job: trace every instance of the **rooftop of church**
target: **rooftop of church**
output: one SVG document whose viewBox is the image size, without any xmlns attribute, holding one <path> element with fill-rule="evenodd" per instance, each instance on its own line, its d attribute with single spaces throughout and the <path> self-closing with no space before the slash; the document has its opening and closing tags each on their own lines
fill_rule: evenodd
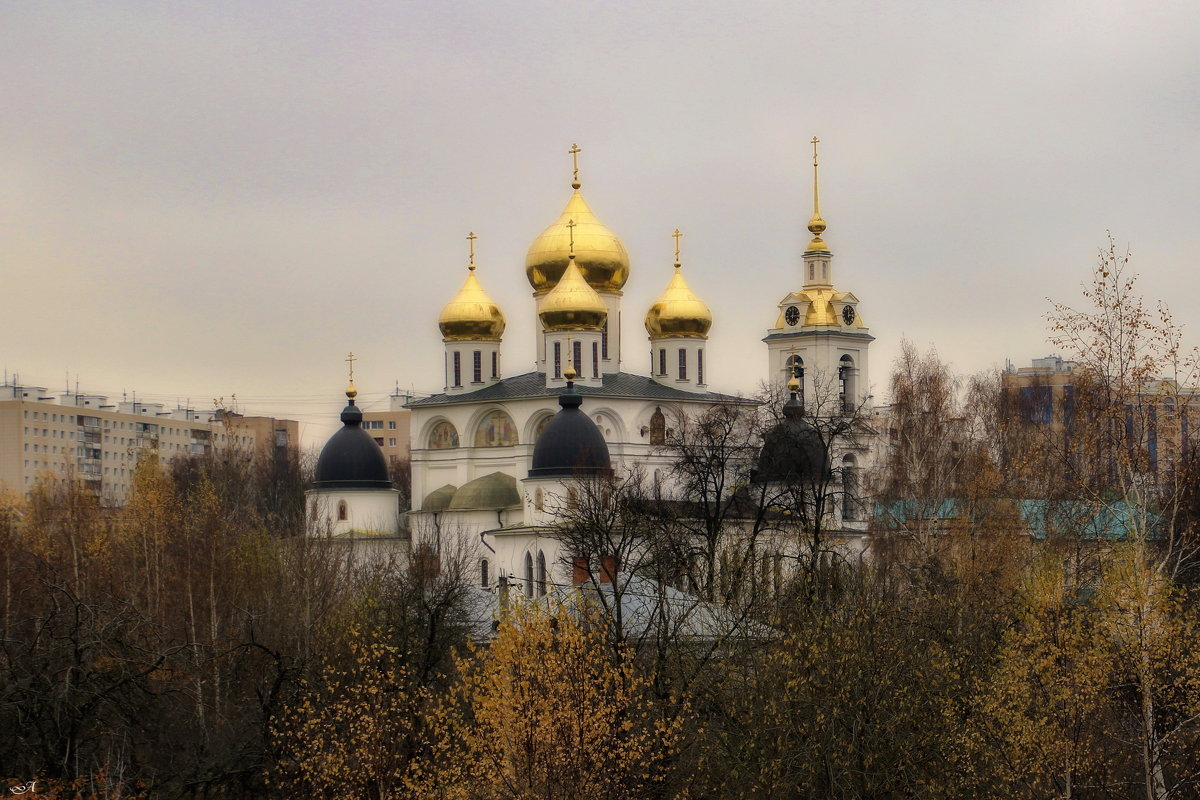
<svg viewBox="0 0 1200 800">
<path fill-rule="evenodd" d="M 663 385 L 646 376 L 622 372 L 603 376 L 602 387 L 575 385 L 575 391 L 584 396 L 692 402 L 753 404 L 757 401 L 743 397 L 713 392 L 691 392 Z M 547 388 L 545 373 L 532 372 L 504 379 L 473 392 L 453 395 L 441 393 L 410 402 L 407 408 L 549 397 L 553 397 L 566 393 L 566 387 Z"/>
</svg>

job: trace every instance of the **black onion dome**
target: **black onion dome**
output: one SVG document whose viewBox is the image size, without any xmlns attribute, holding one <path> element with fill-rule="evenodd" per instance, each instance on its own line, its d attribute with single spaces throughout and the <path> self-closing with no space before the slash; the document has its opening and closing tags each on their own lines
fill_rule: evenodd
<svg viewBox="0 0 1200 800">
<path fill-rule="evenodd" d="M 330 438 L 321 452 L 316 466 L 314 486 L 319 489 L 394 489 L 393 483 L 389 478 L 387 464 L 381 448 L 368 433 L 361 428 L 362 412 L 354 404 L 354 400 L 350 398 L 350 404 L 342 411 L 340 419 L 345 425 Z"/>
<path fill-rule="evenodd" d="M 784 483 L 805 482 L 815 483 L 831 475 L 830 461 L 828 451 L 818 431 L 804 416 L 803 406 L 794 395 L 783 407 L 784 419 L 765 434 L 763 446 L 758 459 L 758 467 L 753 476 L 755 482 L 780 482 Z"/>
<path fill-rule="evenodd" d="M 560 410 L 550 421 L 537 439 L 532 456 L 532 466 L 529 472 L 529 478 L 608 475 L 612 472 L 609 450 L 599 429 L 591 419 L 579 409 L 583 399 L 569 383 L 567 392 L 559 396 Z"/>
</svg>

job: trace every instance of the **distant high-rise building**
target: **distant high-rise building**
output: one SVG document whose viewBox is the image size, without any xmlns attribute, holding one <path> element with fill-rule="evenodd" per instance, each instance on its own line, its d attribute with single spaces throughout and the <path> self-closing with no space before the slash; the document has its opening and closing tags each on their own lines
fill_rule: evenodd
<svg viewBox="0 0 1200 800">
<path fill-rule="evenodd" d="M 39 476 L 80 481 L 90 493 L 111 505 L 122 505 L 128 498 L 138 458 L 154 457 L 164 466 L 177 457 L 205 455 L 215 450 L 233 447 L 287 449 L 298 445 L 298 424 L 291 420 L 239 415 L 225 410 L 168 409 L 162 404 L 137 401 L 110 402 L 104 395 L 73 392 L 50 392 L 45 388 L 6 382 L 0 386 L 0 488 L 27 494 Z"/>
</svg>

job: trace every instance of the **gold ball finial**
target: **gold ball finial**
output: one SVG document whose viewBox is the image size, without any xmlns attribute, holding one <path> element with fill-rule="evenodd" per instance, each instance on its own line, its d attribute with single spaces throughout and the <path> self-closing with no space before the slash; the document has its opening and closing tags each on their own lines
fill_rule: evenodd
<svg viewBox="0 0 1200 800">
<path fill-rule="evenodd" d="M 578 376 L 572 364 L 568 364 L 565 369 L 563 373 L 564 378 L 568 381 L 572 381 Z"/>
<path fill-rule="evenodd" d="M 798 378 L 794 375 L 789 380 L 787 386 L 790 393 L 794 395 L 798 393 L 800 388 L 800 383 Z"/>
</svg>

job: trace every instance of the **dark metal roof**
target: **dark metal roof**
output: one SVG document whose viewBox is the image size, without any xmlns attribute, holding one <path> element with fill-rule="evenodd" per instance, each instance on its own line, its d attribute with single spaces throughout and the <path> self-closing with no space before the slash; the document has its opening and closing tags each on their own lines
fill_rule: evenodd
<svg viewBox="0 0 1200 800">
<path fill-rule="evenodd" d="M 648 377 L 622 372 L 604 375 L 601 387 L 576 385 L 576 390 L 585 397 L 593 396 L 672 401 L 743 403 L 749 404 L 755 402 L 745 398 L 713 392 L 693 393 L 660 384 Z M 565 392 L 565 388 L 546 388 L 546 373 L 532 372 L 504 379 L 474 392 L 456 395 L 441 393 L 410 402 L 407 407 L 420 407 L 559 396 Z"/>
<path fill-rule="evenodd" d="M 382 450 L 372 437 L 361 428 L 362 414 L 352 400 L 340 416 L 345 426 L 333 435 L 322 450 L 316 465 L 314 487 L 320 489 L 394 489 Z"/>
<path fill-rule="evenodd" d="M 608 475 L 612 473 L 609 450 L 603 436 L 596 425 L 580 408 L 582 397 L 577 392 L 567 391 L 559 396 L 560 410 L 550 421 L 538 438 L 533 451 L 531 467 L 528 474 L 530 478 Z"/>
</svg>

